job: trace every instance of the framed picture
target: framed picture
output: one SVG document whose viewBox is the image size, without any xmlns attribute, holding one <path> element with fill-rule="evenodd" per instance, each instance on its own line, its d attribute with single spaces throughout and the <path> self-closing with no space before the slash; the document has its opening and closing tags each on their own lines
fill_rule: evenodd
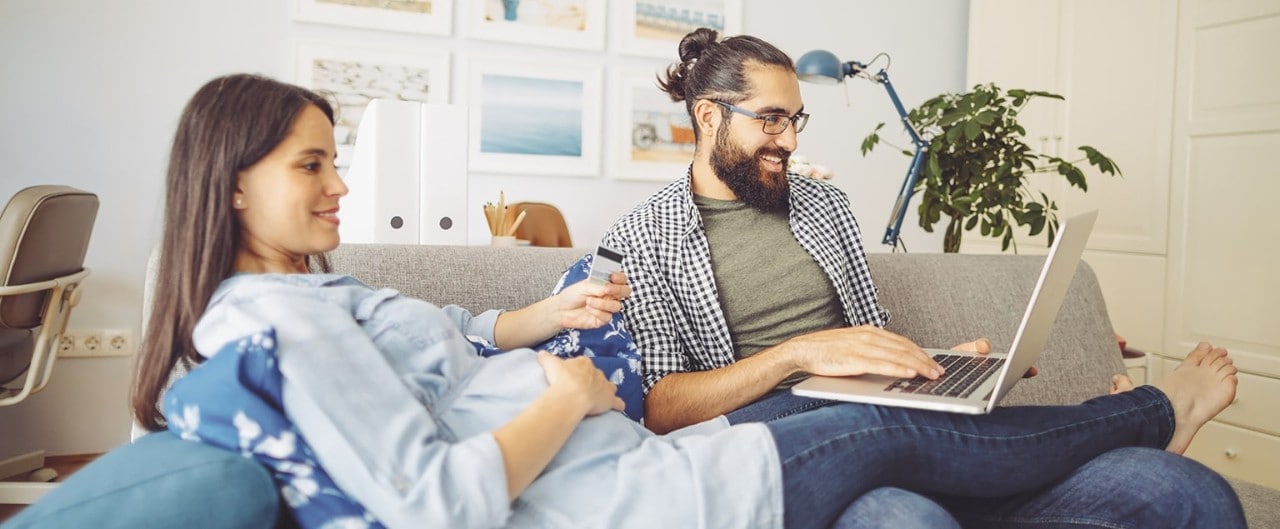
<svg viewBox="0 0 1280 529">
<path fill-rule="evenodd" d="M 452 30 L 452 0 L 294 0 L 294 19 L 304 21 L 376 29 L 440 35 L 449 35 Z"/>
<path fill-rule="evenodd" d="M 463 0 L 468 2 L 469 36 L 475 38 L 529 44 L 593 50 L 604 49 L 605 0 Z"/>
<path fill-rule="evenodd" d="M 416 49 L 389 49 L 364 47 L 357 45 L 299 41 L 295 43 L 296 83 L 327 95 L 336 105 L 335 137 L 338 149 L 338 166 L 346 167 L 350 162 L 351 150 L 356 142 L 360 119 L 370 100 L 382 98 L 438 103 L 449 103 L 449 83 L 450 57 L 447 51 L 435 51 Z"/>
<path fill-rule="evenodd" d="M 563 65 L 498 59 L 476 58 L 470 64 L 468 91 L 470 114 L 469 166 L 471 171 L 568 176 L 596 176 L 600 169 L 600 115 L 602 103 L 601 68 L 592 66 Z"/>
<path fill-rule="evenodd" d="M 684 176 L 693 158 L 695 137 L 691 121 L 684 104 L 672 101 L 656 84 L 656 75 L 663 67 L 655 67 L 651 69 L 637 68 L 618 69 L 615 73 L 613 85 L 617 93 L 617 101 L 607 118 L 614 128 L 611 135 L 609 176 L 626 180 L 671 181 Z"/>
<path fill-rule="evenodd" d="M 622 53 L 667 59 L 673 62 L 679 60 L 678 44 L 685 35 L 700 27 L 706 27 L 714 29 L 723 35 L 736 35 L 742 32 L 742 0 L 613 0 L 614 7 L 620 11 L 615 18 L 621 26 L 613 33 L 615 40 L 615 45 Z"/>
</svg>

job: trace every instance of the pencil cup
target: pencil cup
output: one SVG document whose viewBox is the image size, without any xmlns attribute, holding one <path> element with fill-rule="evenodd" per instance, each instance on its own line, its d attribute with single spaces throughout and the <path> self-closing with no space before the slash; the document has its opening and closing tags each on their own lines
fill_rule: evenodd
<svg viewBox="0 0 1280 529">
<path fill-rule="evenodd" d="M 500 247 L 513 247 L 517 245 L 516 238 L 515 236 L 509 236 L 493 235 L 491 239 L 491 246 Z"/>
</svg>

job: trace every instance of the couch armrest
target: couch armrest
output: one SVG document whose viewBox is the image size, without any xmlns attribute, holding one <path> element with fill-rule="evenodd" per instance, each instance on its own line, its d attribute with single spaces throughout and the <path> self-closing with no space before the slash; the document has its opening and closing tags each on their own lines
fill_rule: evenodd
<svg viewBox="0 0 1280 529">
<path fill-rule="evenodd" d="M 276 487 L 269 473 L 257 463 L 238 454 L 195 442 L 184 441 L 168 432 L 157 432 L 140 437 L 137 441 L 117 447 L 76 472 L 46 495 L 4 524 L 5 529 L 48 527 L 84 527 L 109 528 L 166 527 L 189 529 L 241 528 L 275 528 L 281 511 Z"/>
</svg>

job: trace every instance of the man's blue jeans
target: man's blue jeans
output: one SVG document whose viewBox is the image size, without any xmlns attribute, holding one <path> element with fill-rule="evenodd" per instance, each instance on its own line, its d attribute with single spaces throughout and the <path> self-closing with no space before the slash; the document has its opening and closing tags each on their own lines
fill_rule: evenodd
<svg viewBox="0 0 1280 529">
<path fill-rule="evenodd" d="M 1243 512 L 1233 491 L 1219 475 L 1189 459 L 1162 451 L 1172 431 L 1172 410 L 1161 392 L 1145 386 L 1132 392 L 1093 400 L 1078 406 L 1002 408 L 987 416 L 970 416 L 822 401 L 792 396 L 789 391 L 776 392 L 728 415 L 731 422 L 765 421 L 774 433 L 783 461 L 787 527 L 1019 527 L 1244 527 Z"/>
</svg>

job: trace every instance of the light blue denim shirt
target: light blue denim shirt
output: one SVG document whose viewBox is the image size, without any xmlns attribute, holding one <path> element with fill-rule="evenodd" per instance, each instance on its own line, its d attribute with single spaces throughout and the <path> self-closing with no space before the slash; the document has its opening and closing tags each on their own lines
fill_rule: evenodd
<svg viewBox="0 0 1280 529">
<path fill-rule="evenodd" d="M 197 350 L 209 357 L 233 339 L 274 326 L 276 332 L 285 410 L 337 484 L 389 527 L 636 527 L 769 528 L 782 526 L 781 471 L 776 449 L 766 428 L 759 423 L 729 427 L 723 417 L 660 437 L 615 411 L 585 419 L 541 475 L 513 503 L 508 503 L 502 454 L 491 432 L 514 418 L 548 387 L 532 350 L 523 349 L 488 358 L 479 357 L 464 335 L 493 339 L 496 310 L 474 316 L 457 306 L 440 307 L 384 289 L 375 290 L 346 275 L 238 275 L 222 283 L 193 334 Z"/>
</svg>

